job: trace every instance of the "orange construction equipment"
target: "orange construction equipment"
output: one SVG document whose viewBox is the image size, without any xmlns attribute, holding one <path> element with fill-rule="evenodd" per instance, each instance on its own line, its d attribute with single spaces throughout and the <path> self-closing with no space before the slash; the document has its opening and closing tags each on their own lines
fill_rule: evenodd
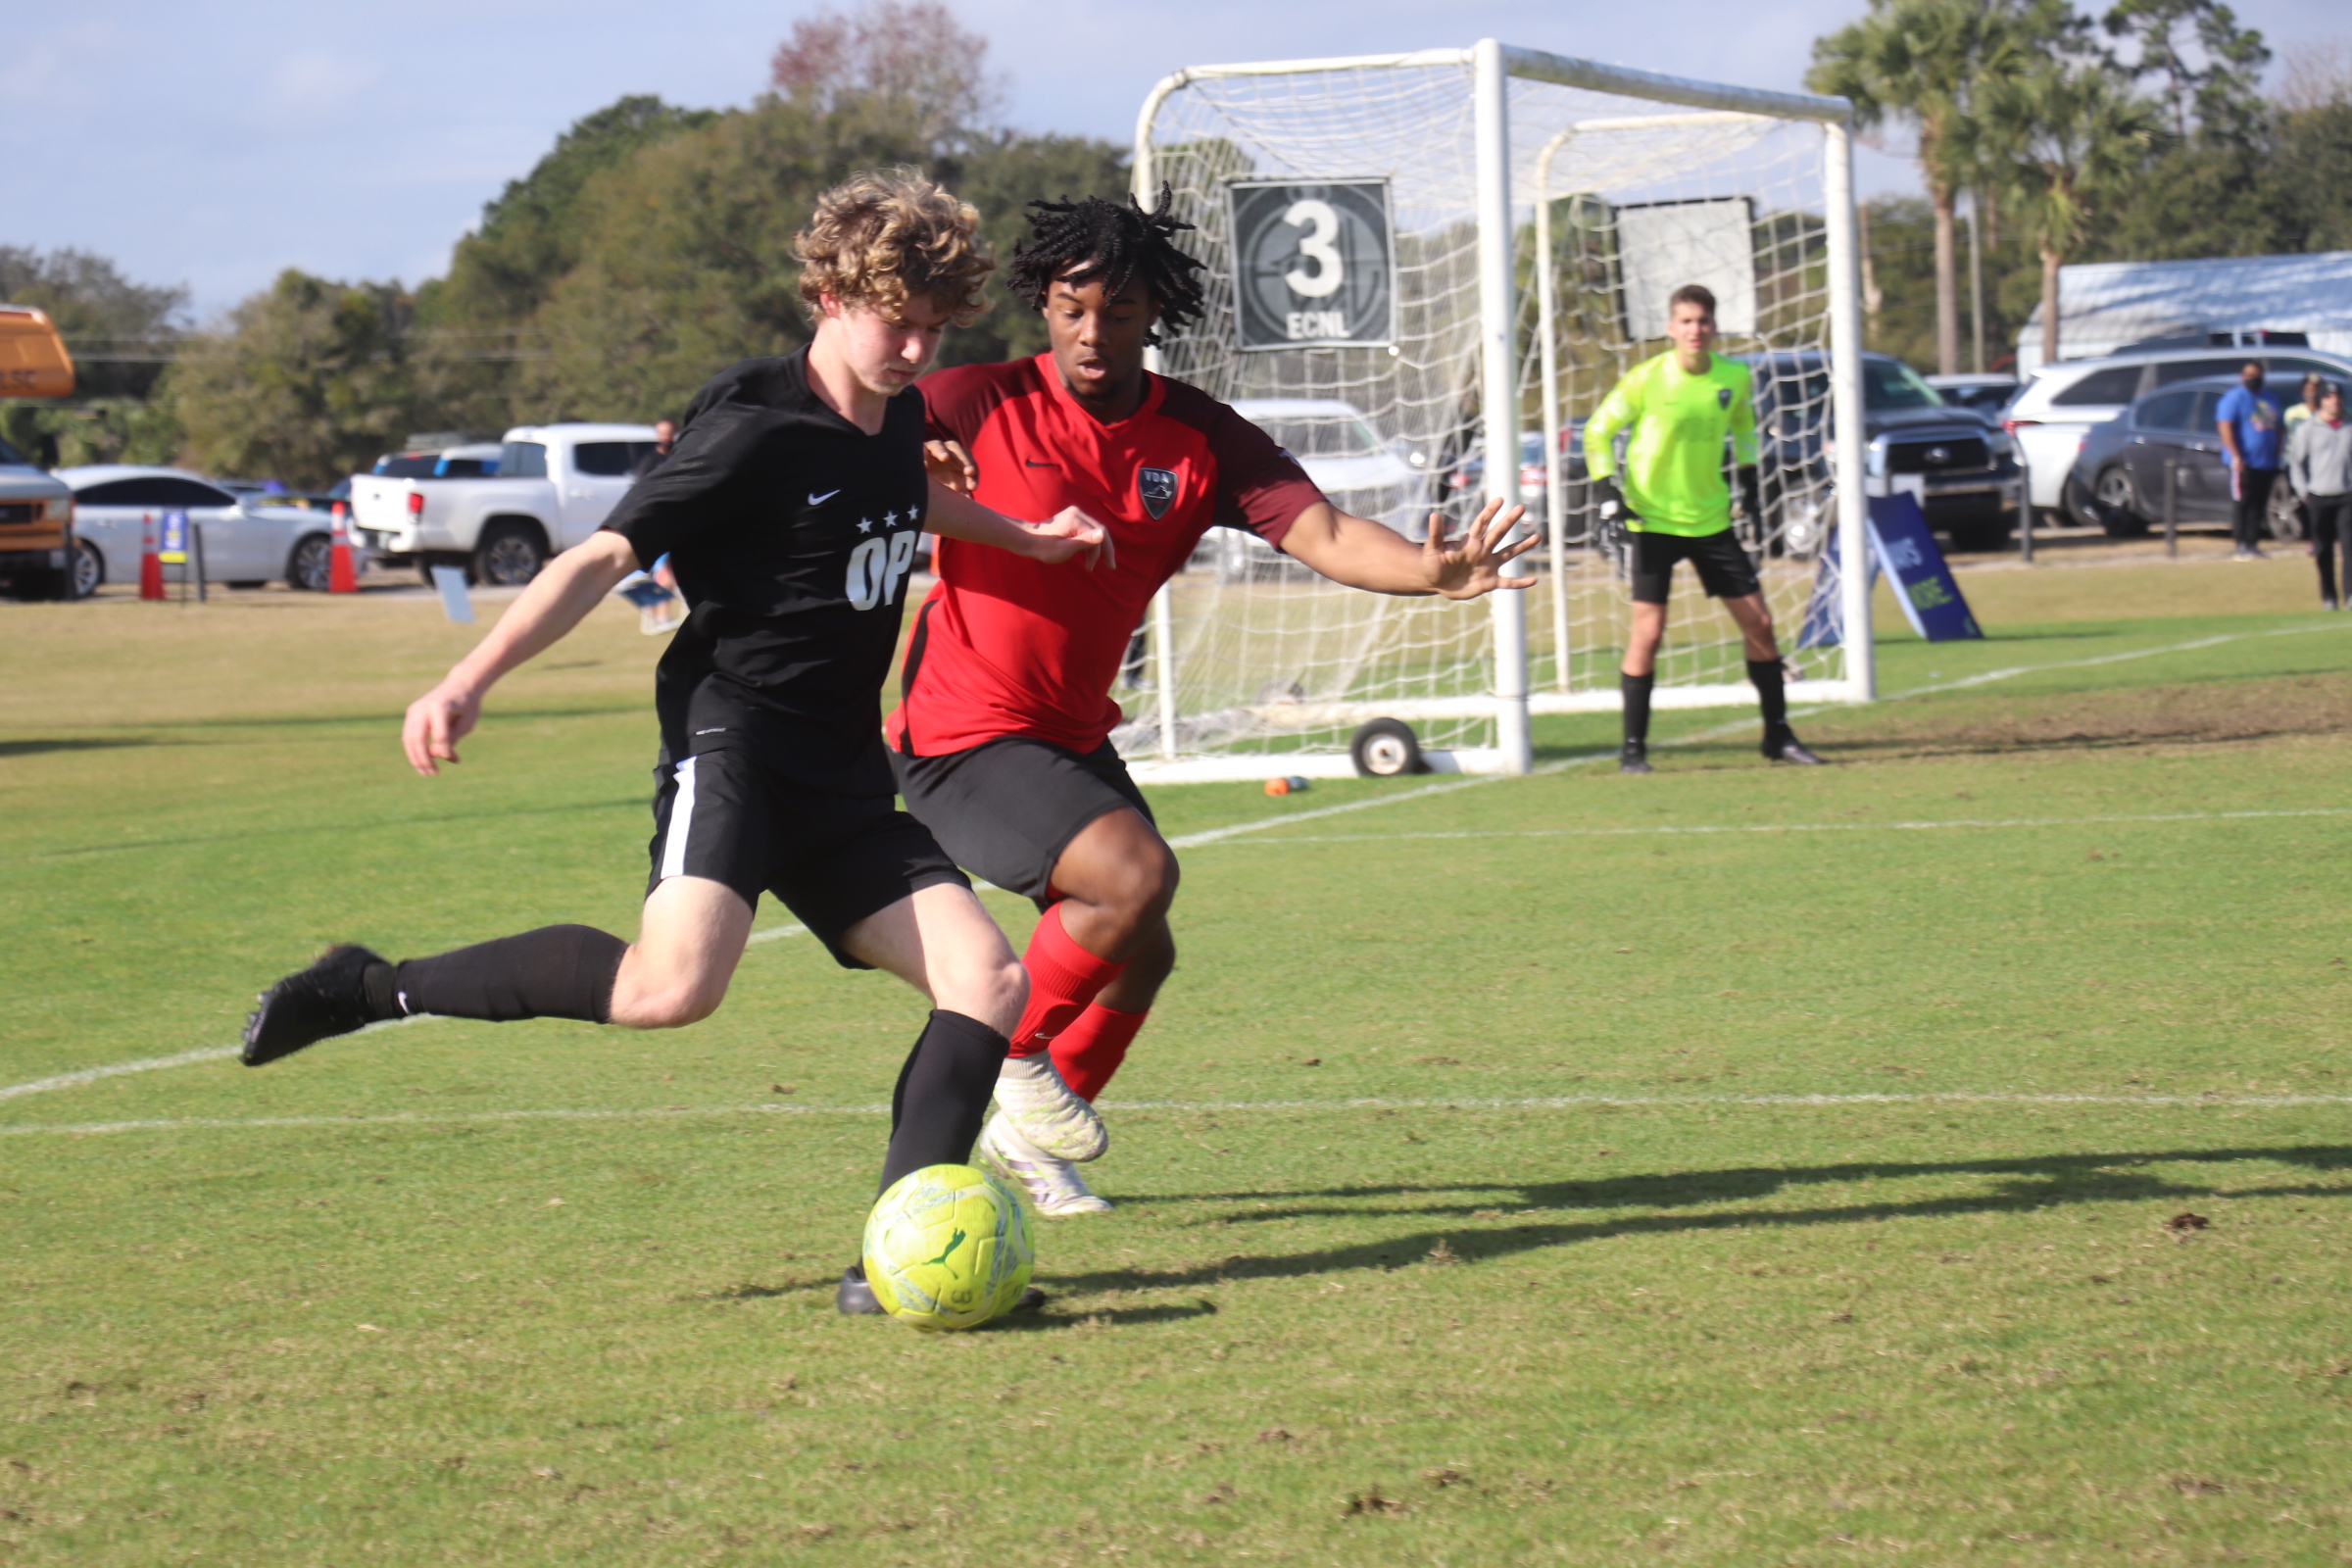
<svg viewBox="0 0 2352 1568">
<path fill-rule="evenodd" d="M 72 397 L 76 383 L 75 368 L 54 325 L 42 311 L 27 306 L 0 305 L 0 396 L 42 398 Z"/>
<path fill-rule="evenodd" d="M 329 593 L 357 593 L 359 589 L 354 560 L 350 546 L 347 503 L 335 502 L 331 508 L 332 527 L 330 551 Z"/>
<path fill-rule="evenodd" d="M 164 601 L 166 597 L 154 514 L 142 514 L 142 547 L 139 577 L 139 598 L 143 601 Z"/>
</svg>

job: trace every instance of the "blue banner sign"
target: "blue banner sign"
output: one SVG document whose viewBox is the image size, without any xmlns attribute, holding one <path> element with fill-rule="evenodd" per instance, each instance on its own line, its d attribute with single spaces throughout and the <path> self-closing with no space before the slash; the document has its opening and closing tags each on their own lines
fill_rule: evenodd
<svg viewBox="0 0 2352 1568">
<path fill-rule="evenodd" d="M 1913 494 L 1901 492 L 1869 498 L 1869 547 L 1871 580 L 1874 585 L 1882 568 L 1892 576 L 1897 601 L 1914 632 L 1928 642 L 1981 639 L 1983 635 Z M 1841 640 L 1841 606 L 1837 585 L 1839 573 L 1839 537 L 1834 530 L 1824 551 L 1798 641 L 1799 648 L 1838 646 Z"/>
<path fill-rule="evenodd" d="M 158 550 L 159 558 L 163 563 L 173 564 L 186 564 L 190 547 L 189 520 L 186 512 L 174 510 L 162 513 Z"/>
</svg>

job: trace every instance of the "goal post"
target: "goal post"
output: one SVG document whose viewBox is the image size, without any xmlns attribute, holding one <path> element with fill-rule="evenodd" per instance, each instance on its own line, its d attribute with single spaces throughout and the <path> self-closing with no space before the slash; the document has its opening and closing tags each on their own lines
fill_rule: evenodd
<svg viewBox="0 0 2352 1568">
<path fill-rule="evenodd" d="M 1133 186 L 1148 207 L 1166 183 L 1206 270 L 1203 318 L 1152 350 L 1152 368 L 1201 386 L 1270 430 L 1345 509 L 1419 537 L 1432 511 L 1456 530 L 1486 498 L 1525 506 L 1544 544 L 1514 566 L 1537 583 L 1468 604 L 1369 595 L 1318 579 L 1276 552 L 1220 528 L 1155 600 L 1115 742 L 1140 777 L 1174 780 L 1355 772 L 1348 744 L 1373 718 L 1411 725 L 1424 766 L 1444 771 L 1528 772 L 1532 714 L 1616 709 L 1615 662 L 1627 621 L 1619 564 L 1595 536 L 1583 469 L 1581 422 L 1622 373 L 1657 351 L 1664 294 L 1685 280 L 1717 284 L 1726 351 L 1753 366 L 1767 450 L 1765 516 L 1741 522 L 1788 647 L 1817 593 L 1839 609 L 1838 646 L 1806 651 L 1792 701 L 1868 701 L 1873 695 L 1868 572 L 1838 569 L 1868 558 L 1849 105 L 1843 100 L 1697 82 L 1484 41 L 1464 50 L 1188 68 L 1155 84 L 1139 112 Z M 1730 617 L 1678 592 L 1671 644 L 1652 702 L 1663 709 L 1753 702 Z"/>
</svg>

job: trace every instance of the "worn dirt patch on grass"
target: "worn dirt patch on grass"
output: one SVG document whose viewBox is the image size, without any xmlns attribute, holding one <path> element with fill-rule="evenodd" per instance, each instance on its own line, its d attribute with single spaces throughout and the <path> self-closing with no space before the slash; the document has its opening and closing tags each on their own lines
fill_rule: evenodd
<svg viewBox="0 0 2352 1568">
<path fill-rule="evenodd" d="M 1807 738 L 1835 744 L 1840 752 L 1892 758 L 1959 755 L 1975 753 L 2131 747 L 2165 748 L 2251 742 L 2352 731 L 2352 683 L 2336 677 L 2303 676 L 2207 685 L 2175 685 L 2034 697 L 1969 699 L 1816 715 L 1806 725 Z"/>
</svg>

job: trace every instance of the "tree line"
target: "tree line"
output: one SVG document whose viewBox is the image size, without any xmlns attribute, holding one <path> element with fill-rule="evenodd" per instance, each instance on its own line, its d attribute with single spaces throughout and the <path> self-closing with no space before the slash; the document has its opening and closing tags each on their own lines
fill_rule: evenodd
<svg viewBox="0 0 2352 1568">
<path fill-rule="evenodd" d="M 2058 0 L 1873 0 L 1864 18 L 1816 41 L 1808 86 L 1852 99 L 1863 131 L 1910 133 L 1927 197 L 1867 203 L 1865 300 L 1869 344 L 1939 372 L 2008 366 L 2017 332 L 2038 305 L 2045 360 L 2064 356 L 2058 268 L 2073 262 L 2203 258 L 2352 250 L 2352 54 L 2337 47 L 2292 59 L 2272 93 L 2261 87 L 2273 51 L 2219 0 L 2122 0 L 2094 17 Z M 1965 276 L 1963 216 L 1975 236 L 1984 296 Z M 1985 362 L 1962 353 L 1963 300 Z"/>
<path fill-rule="evenodd" d="M 977 207 L 1000 258 L 1025 233 L 1023 204 L 1036 197 L 1125 191 L 1125 149 L 1095 138 L 1026 134 L 1001 123 L 1002 87 L 986 67 L 987 44 L 934 0 L 872 0 L 855 14 L 822 13 L 798 23 L 770 60 L 771 88 L 742 110 L 687 110 L 649 96 L 626 97 L 575 122 L 527 175 L 509 184 L 456 247 L 448 272 L 419 286 L 328 280 L 291 270 L 203 331 L 183 325 L 185 291 L 137 288 L 97 257 L 0 250 L 0 298 L 51 308 L 84 367 L 83 394 L 70 406 L 0 405 L 0 433 L 26 450 L 53 435 L 62 462 L 182 462 L 209 472 L 276 476 L 297 487 L 325 487 L 425 429 L 495 434 L 513 424 L 576 419 L 649 420 L 677 412 L 712 372 L 745 356 L 788 353 L 808 338 L 789 243 L 821 190 L 861 169 L 916 166 Z M 997 293 L 989 315 L 947 335 L 943 364 L 1001 359 L 1042 349 L 1043 323 Z M 92 373 L 99 340 L 144 362 L 144 385 Z"/>
<path fill-rule="evenodd" d="M 321 487 L 425 429 L 494 433 L 516 423 L 673 415 L 710 373 L 744 355 L 785 353 L 807 339 L 789 245 L 820 189 L 859 169 L 905 164 L 921 168 L 977 205 L 1000 256 L 1010 255 L 1030 198 L 1124 190 L 1127 149 L 1100 139 L 1027 134 L 1005 127 L 984 39 L 961 28 L 938 0 L 869 0 L 858 12 L 806 18 L 773 53 L 769 90 L 741 110 L 699 110 L 629 96 L 581 120 L 459 240 L 448 272 L 419 286 L 330 280 L 291 270 L 201 331 L 185 323 L 186 291 L 133 283 L 101 257 L 0 247 L 0 298 L 49 308 L 77 353 L 83 389 L 69 405 L 0 403 L 0 435 L 28 450 L 53 437 L 62 462 L 179 462 L 209 471 Z M 1963 320 L 1995 368 L 2066 261 L 2228 256 L 2352 248 L 2352 55 L 2296 60 L 2267 97 L 2268 46 L 2216 0 L 2124 0 L 2094 17 L 2058 0 L 1871 0 L 1865 16 L 1817 41 L 1809 86 L 1852 98 L 1865 132 L 1912 138 L 1927 195 L 1865 204 L 1868 343 L 1927 369 L 1963 370 Z M 949 365 L 1031 353 L 1043 347 L 1043 323 L 1000 296 L 987 318 L 951 333 L 941 356 Z M 1983 309 L 1965 283 L 1966 227 L 1980 242 Z"/>
</svg>

